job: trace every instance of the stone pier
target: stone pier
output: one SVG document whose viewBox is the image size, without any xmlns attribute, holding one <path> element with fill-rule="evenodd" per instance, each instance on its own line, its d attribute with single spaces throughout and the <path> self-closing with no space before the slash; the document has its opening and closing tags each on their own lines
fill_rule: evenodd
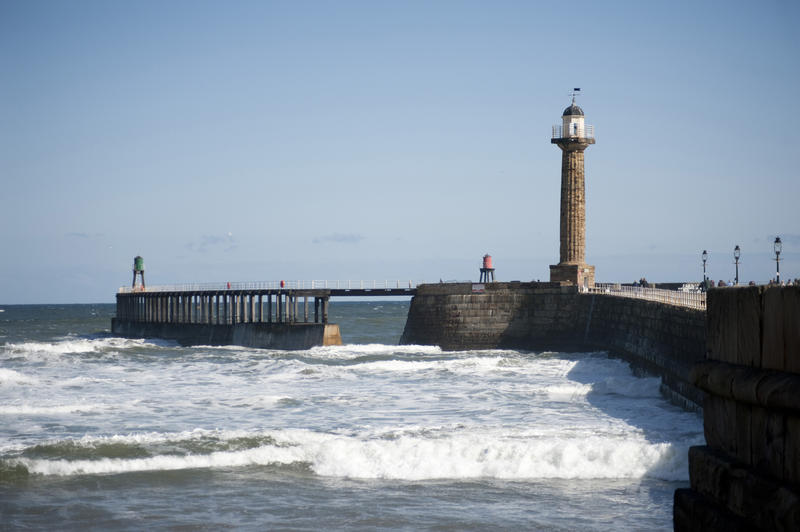
<svg viewBox="0 0 800 532">
<path fill-rule="evenodd" d="M 706 445 L 691 448 L 689 455 L 690 489 L 677 490 L 675 494 L 674 517 L 675 531 L 703 531 L 800 530 L 800 287 L 743 287 L 714 289 L 708 292 L 707 359 L 695 365 L 689 379 L 704 392 L 704 428 Z"/>
</svg>

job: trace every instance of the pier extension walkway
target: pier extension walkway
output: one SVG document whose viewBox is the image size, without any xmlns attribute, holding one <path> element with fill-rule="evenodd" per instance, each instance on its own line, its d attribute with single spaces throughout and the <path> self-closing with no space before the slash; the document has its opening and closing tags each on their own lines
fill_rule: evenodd
<svg viewBox="0 0 800 532">
<path fill-rule="evenodd" d="M 328 323 L 328 306 L 330 297 L 401 296 L 414 296 L 418 283 L 411 281 L 285 281 L 218 283 L 125 287 L 120 288 L 117 294 L 117 320 L 137 322 L 164 323 L 234 324 L 239 323 L 310 323 L 309 299 L 313 298 L 314 308 L 313 323 Z M 302 319 L 300 315 L 299 303 L 303 299 Z"/>
</svg>

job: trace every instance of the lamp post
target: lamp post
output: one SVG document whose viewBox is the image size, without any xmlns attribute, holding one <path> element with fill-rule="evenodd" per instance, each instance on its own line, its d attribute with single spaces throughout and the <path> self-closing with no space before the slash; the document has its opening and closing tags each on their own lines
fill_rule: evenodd
<svg viewBox="0 0 800 532">
<path fill-rule="evenodd" d="M 777 284 L 780 284 L 780 274 L 779 263 L 780 261 L 779 256 L 782 250 L 782 243 L 780 237 L 776 237 L 774 244 L 774 251 L 776 255 L 776 280 Z"/>
<path fill-rule="evenodd" d="M 738 286 L 739 282 L 739 275 L 738 268 L 741 251 L 739 245 L 736 245 L 734 249 L 735 268 L 735 282 L 734 284 Z"/>
<path fill-rule="evenodd" d="M 708 257 L 708 253 L 707 250 L 703 250 L 702 254 L 701 254 L 703 265 L 703 290 L 707 290 L 706 262 Z"/>
</svg>

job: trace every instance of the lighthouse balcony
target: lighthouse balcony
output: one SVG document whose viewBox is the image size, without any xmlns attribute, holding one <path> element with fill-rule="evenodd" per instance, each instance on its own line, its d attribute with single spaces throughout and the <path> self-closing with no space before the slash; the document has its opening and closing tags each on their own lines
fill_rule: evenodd
<svg viewBox="0 0 800 532">
<path fill-rule="evenodd" d="M 593 125 L 586 125 L 572 124 L 571 127 L 566 128 L 562 125 L 552 125 L 552 139 L 566 139 L 585 140 L 594 139 L 594 130 Z"/>
</svg>

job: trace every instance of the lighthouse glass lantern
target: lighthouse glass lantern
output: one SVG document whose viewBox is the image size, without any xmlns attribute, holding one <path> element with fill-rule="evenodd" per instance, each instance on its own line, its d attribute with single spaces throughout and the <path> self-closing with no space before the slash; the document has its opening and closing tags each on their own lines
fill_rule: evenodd
<svg viewBox="0 0 800 532">
<path fill-rule="evenodd" d="M 584 123 L 585 119 L 582 109 L 575 104 L 573 99 L 573 105 L 567 110 L 570 110 L 570 114 L 565 113 L 562 117 L 562 136 L 569 138 L 581 138 L 585 136 L 585 127 Z"/>
</svg>

